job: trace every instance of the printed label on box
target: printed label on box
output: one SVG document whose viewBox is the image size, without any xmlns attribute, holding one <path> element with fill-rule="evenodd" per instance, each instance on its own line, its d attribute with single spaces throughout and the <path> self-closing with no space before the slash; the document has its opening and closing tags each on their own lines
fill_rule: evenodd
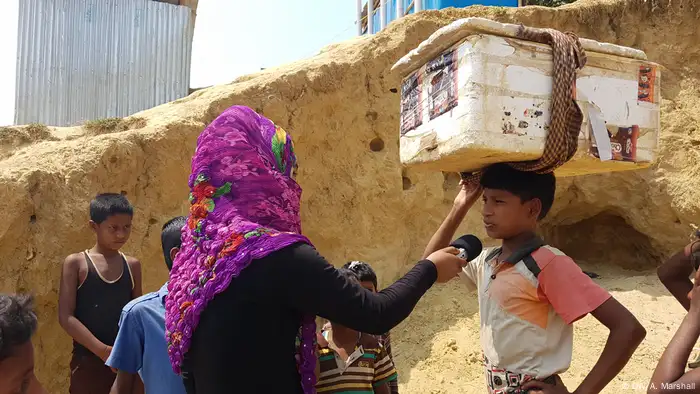
<svg viewBox="0 0 700 394">
<path fill-rule="evenodd" d="M 611 145 L 613 149 L 613 158 L 614 160 L 635 162 L 637 158 L 636 155 L 637 142 L 639 134 L 639 127 L 635 125 L 631 127 L 622 127 L 618 128 L 618 132 L 616 134 L 611 140 Z"/>
<path fill-rule="evenodd" d="M 638 101 L 642 102 L 646 102 L 653 103 L 654 101 L 655 89 L 656 67 L 649 65 L 642 65 L 639 70 L 638 83 Z"/>
<path fill-rule="evenodd" d="M 433 60 L 426 65 L 426 77 L 428 82 L 429 108 L 430 119 L 433 119 L 456 107 L 458 103 L 458 87 L 457 83 L 458 69 L 457 53 L 456 49 L 452 49 Z"/>
<path fill-rule="evenodd" d="M 612 151 L 612 160 L 617 161 L 622 161 L 637 162 L 637 143 L 639 135 L 639 127 L 635 125 L 630 127 L 619 127 L 614 135 L 608 128 L 608 134 Z M 596 143 L 592 140 L 590 152 L 599 159 L 600 157 Z"/>
<path fill-rule="evenodd" d="M 401 101 L 400 134 L 404 135 L 422 124 L 422 72 L 419 70 L 403 82 L 401 90 Z"/>
</svg>

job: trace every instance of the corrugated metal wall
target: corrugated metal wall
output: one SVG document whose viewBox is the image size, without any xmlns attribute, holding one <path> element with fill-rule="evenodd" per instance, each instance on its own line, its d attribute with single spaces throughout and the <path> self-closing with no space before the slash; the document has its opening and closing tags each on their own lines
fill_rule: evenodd
<svg viewBox="0 0 700 394">
<path fill-rule="evenodd" d="M 64 126 L 80 124 L 88 120 L 112 117 L 123 117 L 186 96 L 189 88 L 194 15 L 191 8 L 146 0 L 20 0 L 19 16 L 15 124 L 42 123 L 49 125 Z"/>
</svg>

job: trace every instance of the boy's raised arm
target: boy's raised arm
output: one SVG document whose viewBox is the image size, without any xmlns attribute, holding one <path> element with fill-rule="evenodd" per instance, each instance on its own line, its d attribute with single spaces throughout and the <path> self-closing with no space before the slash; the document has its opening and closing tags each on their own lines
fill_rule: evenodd
<svg viewBox="0 0 700 394">
<path fill-rule="evenodd" d="M 456 231 L 464 219 L 469 210 L 481 195 L 482 189 L 479 185 L 473 186 L 466 185 L 462 180 L 460 190 L 454 201 L 453 207 L 439 228 L 430 240 L 423 254 L 422 258 L 424 259 L 435 251 L 448 247 L 450 243 L 453 239 Z"/>
<path fill-rule="evenodd" d="M 652 376 L 647 393 L 651 394 L 672 393 L 695 393 L 700 386 L 700 369 L 693 369 L 685 373 L 685 367 L 691 352 L 700 334 L 700 276 L 697 272 L 692 290 L 689 311 L 679 328 L 664 352 Z"/>
<path fill-rule="evenodd" d="M 67 257 L 62 266 L 61 278 L 59 292 L 58 312 L 60 325 L 73 339 L 85 347 L 104 361 L 109 355 L 111 348 L 100 341 L 74 316 L 76 301 L 76 295 L 78 286 L 80 261 L 79 257 L 72 255 Z"/>
<path fill-rule="evenodd" d="M 700 369 L 692 369 L 685 373 L 685 367 L 693 347 L 700 333 L 700 316 L 688 314 L 684 319 L 681 325 L 661 357 L 651 379 L 647 393 L 652 394 L 679 393 L 696 393 L 698 388 L 700 388 Z"/>
<path fill-rule="evenodd" d="M 691 243 L 682 250 L 673 255 L 666 261 L 658 267 L 657 274 L 664 287 L 673 295 L 687 311 L 690 307 L 690 302 L 687 296 L 689 292 L 693 289 L 693 285 L 690 279 L 693 269 L 690 259 L 692 252 L 700 249 L 700 243 Z"/>
</svg>

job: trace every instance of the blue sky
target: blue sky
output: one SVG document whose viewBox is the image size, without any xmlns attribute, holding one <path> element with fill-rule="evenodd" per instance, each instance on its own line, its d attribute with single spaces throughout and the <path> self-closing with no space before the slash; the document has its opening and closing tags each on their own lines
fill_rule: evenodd
<svg viewBox="0 0 700 394">
<path fill-rule="evenodd" d="M 312 56 L 321 48 L 331 43 L 346 40 L 356 35 L 356 0 L 200 0 L 193 44 L 191 86 L 198 87 L 226 83 L 242 75 Z M 18 5 L 20 0 L 2 0 L 4 13 L 0 13 L 0 87 L 0 125 L 12 124 L 14 115 L 14 96 Z"/>
<path fill-rule="evenodd" d="M 193 46 L 191 85 L 197 87 L 228 82 L 239 76 L 258 71 L 264 67 L 271 67 L 312 56 L 325 45 L 350 38 L 356 35 L 356 0 L 200 0 Z"/>
</svg>

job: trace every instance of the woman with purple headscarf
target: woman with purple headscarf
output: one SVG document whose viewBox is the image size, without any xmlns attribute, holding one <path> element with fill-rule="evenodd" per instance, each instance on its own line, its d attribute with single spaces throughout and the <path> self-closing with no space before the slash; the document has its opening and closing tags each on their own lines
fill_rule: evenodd
<svg viewBox="0 0 700 394">
<path fill-rule="evenodd" d="M 166 331 L 169 355 L 174 371 L 182 374 L 188 394 L 258 393 L 315 394 L 316 338 L 315 315 L 321 316 L 360 331 L 376 334 L 384 333 L 407 317 L 419 299 L 436 281 L 445 282 L 457 276 L 465 262 L 457 257 L 453 248 L 437 252 L 420 262 L 401 279 L 381 292 L 373 293 L 346 279 L 315 250 L 308 239 L 302 235 L 299 214 L 301 189 L 293 178 L 296 162 L 291 135 L 247 107 L 235 106 L 226 110 L 205 129 L 198 139 L 189 180 L 191 206 L 187 224 L 183 229 L 181 250 L 176 258 L 171 272 L 166 303 Z"/>
</svg>

